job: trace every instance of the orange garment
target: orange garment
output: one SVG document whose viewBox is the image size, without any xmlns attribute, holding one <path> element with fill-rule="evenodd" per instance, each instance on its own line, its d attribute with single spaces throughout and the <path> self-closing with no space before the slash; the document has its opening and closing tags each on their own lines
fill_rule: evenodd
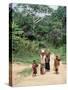
<svg viewBox="0 0 68 90">
<path fill-rule="evenodd" d="M 60 59 L 56 58 L 54 61 L 54 65 L 55 69 L 59 69 L 58 68 L 60 64 Z"/>
</svg>

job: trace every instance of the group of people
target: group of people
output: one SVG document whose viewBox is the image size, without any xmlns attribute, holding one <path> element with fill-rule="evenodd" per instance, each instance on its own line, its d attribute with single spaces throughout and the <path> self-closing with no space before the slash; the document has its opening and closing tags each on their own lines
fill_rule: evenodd
<svg viewBox="0 0 68 90">
<path fill-rule="evenodd" d="M 40 56 L 40 74 L 43 75 L 48 71 L 50 71 L 50 53 L 51 55 L 50 51 L 46 52 L 45 51 L 44 49 L 41 49 Z M 60 62 L 60 58 L 56 55 L 54 61 L 54 69 L 56 74 L 60 73 L 59 72 L 58 70 L 59 68 Z M 33 76 L 36 76 L 37 72 L 37 69 L 39 65 L 36 63 L 36 60 L 33 60 L 32 67 L 32 72 Z"/>
</svg>

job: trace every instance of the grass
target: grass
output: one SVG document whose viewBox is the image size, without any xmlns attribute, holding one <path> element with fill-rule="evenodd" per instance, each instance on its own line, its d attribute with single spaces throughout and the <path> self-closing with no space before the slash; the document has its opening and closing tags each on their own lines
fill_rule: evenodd
<svg viewBox="0 0 68 90">
<path fill-rule="evenodd" d="M 25 69 L 18 73 L 19 74 L 22 76 L 26 77 L 30 75 L 32 72 L 32 68 L 25 68 Z"/>
<path fill-rule="evenodd" d="M 38 64 L 40 60 L 39 61 L 40 58 L 38 54 L 34 54 L 32 55 L 26 54 L 28 55 L 24 55 L 20 56 L 21 55 L 17 56 L 13 56 L 12 58 L 13 62 L 16 62 L 27 63 L 29 64 L 33 62 L 33 60 L 37 60 L 36 61 Z"/>
<path fill-rule="evenodd" d="M 28 48 L 25 49 L 24 47 L 20 48 L 16 54 L 13 53 L 12 58 L 12 60 L 16 62 L 27 63 L 29 64 L 32 63 L 33 60 L 36 60 L 37 63 L 39 63 L 40 59 L 39 53 L 37 52 L 36 53 L 36 48 L 38 48 L 38 51 L 40 50 L 38 46 L 36 47 L 35 48 L 32 53 L 30 50 L 29 52 Z M 51 53 L 58 54 L 60 56 L 63 63 L 66 64 L 66 53 L 65 46 L 63 46 L 56 48 L 52 45 L 48 43 L 44 44 L 48 47 L 45 48 L 46 51 L 49 49 Z M 33 45 L 32 43 L 32 48 L 34 44 L 35 46 L 35 42 Z"/>
<path fill-rule="evenodd" d="M 62 46 L 58 48 L 54 48 L 50 47 L 51 52 L 52 52 L 57 55 L 59 55 L 61 59 L 63 64 L 66 64 L 66 50 L 64 46 Z"/>
</svg>

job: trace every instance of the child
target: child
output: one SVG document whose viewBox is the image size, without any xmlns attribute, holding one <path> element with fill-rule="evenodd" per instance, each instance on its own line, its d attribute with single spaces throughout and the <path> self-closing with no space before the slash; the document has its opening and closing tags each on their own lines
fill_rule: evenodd
<svg viewBox="0 0 68 90">
<path fill-rule="evenodd" d="M 57 55 L 54 61 L 54 65 L 56 74 L 60 73 L 58 71 L 60 63 L 60 60 L 58 56 Z"/>
<path fill-rule="evenodd" d="M 37 69 L 38 65 L 34 59 L 33 61 L 32 68 L 33 76 L 36 76 L 37 72 Z"/>
</svg>

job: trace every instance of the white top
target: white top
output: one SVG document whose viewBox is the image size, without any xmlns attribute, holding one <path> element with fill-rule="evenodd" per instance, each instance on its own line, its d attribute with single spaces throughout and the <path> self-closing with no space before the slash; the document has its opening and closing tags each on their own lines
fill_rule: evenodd
<svg viewBox="0 0 68 90">
<path fill-rule="evenodd" d="M 46 56 L 45 54 L 44 56 L 40 55 L 41 59 L 41 64 L 45 64 L 45 60 Z"/>
</svg>

